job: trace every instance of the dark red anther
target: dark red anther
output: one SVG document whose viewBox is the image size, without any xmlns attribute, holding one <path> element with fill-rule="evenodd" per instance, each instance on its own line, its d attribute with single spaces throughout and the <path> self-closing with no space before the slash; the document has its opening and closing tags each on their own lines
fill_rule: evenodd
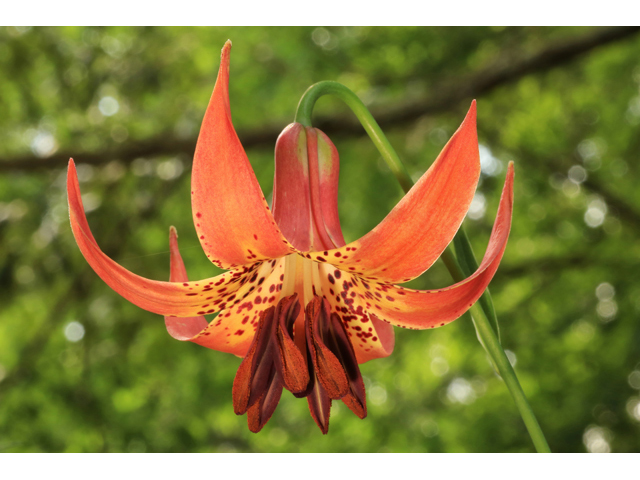
<svg viewBox="0 0 640 480">
<path fill-rule="evenodd" d="M 362 419 L 367 416 L 365 386 L 359 368 L 353 347 L 349 339 L 343 323 L 336 314 L 332 312 L 331 317 L 330 328 L 332 345 L 333 350 L 343 366 L 349 382 L 349 390 L 345 396 L 341 399 L 353 413 Z"/>
<path fill-rule="evenodd" d="M 284 387 L 297 394 L 308 389 L 309 377 L 304 358 L 292 340 L 293 326 L 301 309 L 296 294 L 281 299 L 276 307 L 270 307 L 261 313 L 256 334 L 247 354 L 241 363 L 234 380 L 232 394 L 235 414 L 241 415 L 248 412 L 248 424 L 252 432 L 260 431 L 275 411 Z"/>
<path fill-rule="evenodd" d="M 330 308 L 328 302 L 321 297 L 315 296 L 313 300 L 308 304 L 306 310 L 305 327 L 307 344 L 315 372 L 320 382 L 331 399 L 339 399 L 346 395 L 349 387 L 347 378 L 343 366 L 332 350 L 328 346 L 330 338 Z"/>
<path fill-rule="evenodd" d="M 306 308 L 305 329 L 308 350 L 307 354 L 311 386 L 311 390 L 307 397 L 311 414 L 323 433 L 327 433 L 332 399 L 340 399 L 358 416 L 363 419 L 366 415 L 366 399 L 364 385 L 353 349 L 343 324 L 337 315 L 330 313 L 330 306 L 327 300 L 316 295 Z"/>
</svg>

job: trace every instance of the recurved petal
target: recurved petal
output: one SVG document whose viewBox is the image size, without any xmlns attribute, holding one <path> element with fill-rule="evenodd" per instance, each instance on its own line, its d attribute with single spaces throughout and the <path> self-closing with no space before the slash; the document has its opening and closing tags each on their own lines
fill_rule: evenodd
<svg viewBox="0 0 640 480">
<path fill-rule="evenodd" d="M 165 323 L 168 333 L 175 339 L 183 341 L 192 340 L 192 338 L 209 325 L 204 316 L 186 317 L 169 317 L 165 316 Z M 176 229 L 172 226 L 170 229 L 170 282 L 189 282 L 185 266 L 179 251 Z"/>
<path fill-rule="evenodd" d="M 510 163 L 497 215 L 485 255 L 476 272 L 466 279 L 450 287 L 438 290 L 418 291 L 390 285 L 381 285 L 382 293 L 371 301 L 371 312 L 380 318 L 396 326 L 415 329 L 424 329 L 442 326 L 458 318 L 470 308 L 482 294 L 495 274 L 505 250 L 511 225 L 513 201 L 513 164 Z"/>
<path fill-rule="evenodd" d="M 75 239 L 84 257 L 97 274 L 114 290 L 129 301 L 144 309 L 161 315 L 179 317 L 191 317 L 219 311 L 219 307 L 213 305 L 217 300 L 221 301 L 239 289 L 248 277 L 252 276 L 257 265 L 236 269 L 215 277 L 195 282 L 164 282 L 151 280 L 138 276 L 116 263 L 101 251 L 90 230 L 84 211 L 74 162 L 70 159 L 67 180 L 67 189 L 70 214 L 70 222 Z"/>
<path fill-rule="evenodd" d="M 232 268 L 262 260 L 281 257 L 293 250 L 280 232 L 270 211 L 245 152 L 232 125 L 228 94 L 230 41 L 222 49 L 221 63 L 216 84 L 201 127 L 194 158 L 192 174 L 192 203 L 193 217 L 199 239 L 208 258 L 215 264 L 223 268 Z"/>
<path fill-rule="evenodd" d="M 417 277 L 432 265 L 450 242 L 462 223 L 473 197 L 480 173 L 480 167 L 476 127 L 476 105 L 474 101 L 462 124 L 449 141 L 431 167 L 378 226 L 360 239 L 337 249 L 307 254 L 308 258 L 338 266 L 343 270 L 354 272 L 383 283 L 402 283 Z"/>
</svg>

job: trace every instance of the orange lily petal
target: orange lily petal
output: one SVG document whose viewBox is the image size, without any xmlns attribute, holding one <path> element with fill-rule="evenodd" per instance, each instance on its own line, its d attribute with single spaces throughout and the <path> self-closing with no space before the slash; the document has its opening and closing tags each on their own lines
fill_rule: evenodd
<svg viewBox="0 0 640 480">
<path fill-rule="evenodd" d="M 324 229 L 330 238 L 332 244 L 328 247 L 341 247 L 345 245 L 345 241 L 343 235 L 338 214 L 338 197 L 339 155 L 337 149 L 325 133 L 317 129 L 313 129 L 317 132 L 318 172 L 318 176 L 319 182 L 318 186 L 319 194 L 318 203 L 320 204 L 324 225 Z M 315 195 L 312 195 L 312 202 L 316 201 Z"/>
<path fill-rule="evenodd" d="M 217 317 L 212 320 L 206 328 L 190 340 L 207 348 L 230 353 L 241 357 L 245 356 L 253 340 L 259 319 L 260 313 L 278 302 L 284 276 L 284 259 L 263 262 L 247 277 L 242 286 L 233 293 L 222 299 L 220 303 L 209 306 L 221 310 Z"/>
<path fill-rule="evenodd" d="M 280 135 L 276 143 L 273 206 L 273 214 L 280 229 L 291 244 L 299 251 L 322 250 L 340 247 L 345 244 L 339 220 L 337 206 L 337 196 L 339 169 L 339 156 L 336 148 L 327 136 L 320 130 L 294 123 L 287 126 Z"/>
<path fill-rule="evenodd" d="M 480 172 L 480 167 L 476 127 L 476 105 L 474 101 L 462 124 L 447 144 L 431 167 L 378 226 L 360 239 L 338 249 L 306 254 L 307 258 L 332 264 L 343 270 L 353 272 L 382 283 L 403 283 L 417 277 L 433 264 L 451 241 L 462 223 L 474 194 Z"/>
<path fill-rule="evenodd" d="M 307 143 L 305 127 L 298 123 L 294 123 L 287 126 L 277 139 L 275 150 L 275 168 L 273 198 L 273 215 L 279 227 L 288 240 L 297 248 L 305 251 L 311 248 L 313 232 L 311 226 L 309 171 L 307 159 Z"/>
<path fill-rule="evenodd" d="M 366 310 L 372 305 L 366 301 L 365 296 L 371 287 L 370 283 L 357 276 L 341 271 L 330 265 L 320 264 L 319 269 L 322 292 L 329 302 L 332 312 L 338 315 L 344 325 L 355 352 L 356 357 L 359 364 L 378 358 L 383 358 L 388 356 L 393 352 L 395 341 L 393 326 L 379 319 Z"/>
<path fill-rule="evenodd" d="M 155 281 L 138 276 L 116 263 L 101 251 L 90 230 L 84 211 L 74 161 L 70 160 L 68 169 L 67 188 L 71 227 L 77 243 L 84 257 L 97 274 L 114 290 L 129 301 L 146 310 L 162 315 L 180 317 L 191 317 L 219 311 L 219 307 L 212 304 L 218 301 L 217 305 L 222 304 L 224 299 L 239 289 L 254 273 L 259 264 L 239 268 L 208 279 L 195 282 L 184 282 L 180 283 Z"/>
<path fill-rule="evenodd" d="M 318 250 L 332 249 L 344 246 L 345 243 L 339 221 L 337 206 L 339 167 L 339 156 L 336 148 L 327 136 L 318 129 L 307 127 L 308 159 L 310 192 L 314 234 L 314 247 Z"/>
<path fill-rule="evenodd" d="M 442 326 L 458 318 L 470 308 L 479 298 L 487 287 L 497 270 L 505 249 L 510 231 L 513 202 L 513 180 L 514 176 L 513 165 L 510 163 L 496 219 L 485 255 L 477 271 L 465 280 L 446 288 L 438 290 L 418 291 L 391 285 L 378 285 L 374 296 L 370 299 L 372 312 L 384 320 L 396 326 L 415 329 L 424 329 Z"/>
<path fill-rule="evenodd" d="M 204 316 L 188 317 L 169 317 L 165 316 L 165 323 L 168 333 L 175 339 L 183 341 L 190 340 L 197 334 L 208 326 L 208 323 Z M 188 282 L 188 278 L 185 266 L 179 251 L 177 236 L 177 232 L 174 227 L 170 227 L 170 282 Z"/>
<path fill-rule="evenodd" d="M 228 93 L 230 41 L 222 49 L 221 63 L 215 87 L 201 127 L 194 158 L 192 174 L 192 205 L 193 217 L 199 239 L 208 258 L 219 267 L 229 269 L 263 260 L 281 257 L 291 252 L 290 245 L 278 228 L 264 197 L 245 152 L 232 125 Z"/>
</svg>

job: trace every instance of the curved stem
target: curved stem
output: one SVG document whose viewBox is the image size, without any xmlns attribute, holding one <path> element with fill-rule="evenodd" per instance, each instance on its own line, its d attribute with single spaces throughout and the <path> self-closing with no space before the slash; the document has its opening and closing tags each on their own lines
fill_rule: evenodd
<svg viewBox="0 0 640 480">
<path fill-rule="evenodd" d="M 497 319 L 488 289 L 470 310 L 475 327 L 480 341 L 490 356 L 502 379 L 504 380 L 529 433 L 537 452 L 550 452 L 547 442 L 515 373 L 500 343 Z M 371 114 L 360 99 L 348 88 L 336 82 L 325 81 L 312 85 L 301 98 L 296 114 L 295 121 L 306 126 L 311 126 L 311 115 L 316 102 L 321 96 L 329 94 L 336 96 L 345 102 L 351 109 L 358 119 L 406 193 L 414 184 L 406 168 Z M 461 228 L 452 243 L 456 245 L 457 257 L 453 252 L 450 245 L 446 248 L 441 257 L 454 280 L 461 281 L 477 269 L 477 262 L 465 233 Z"/>
<path fill-rule="evenodd" d="M 356 116 L 405 191 L 409 190 L 413 186 L 413 182 L 407 170 L 377 123 L 362 101 L 349 89 L 340 83 L 331 81 L 324 81 L 312 85 L 304 94 L 299 103 L 296 114 L 295 121 L 306 126 L 311 126 L 311 114 L 316 102 L 321 96 L 330 94 L 336 96 L 346 103 Z"/>
</svg>

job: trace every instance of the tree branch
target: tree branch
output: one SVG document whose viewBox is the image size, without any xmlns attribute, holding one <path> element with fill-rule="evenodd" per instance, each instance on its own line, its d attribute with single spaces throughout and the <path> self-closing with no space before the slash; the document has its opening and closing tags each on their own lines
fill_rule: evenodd
<svg viewBox="0 0 640 480">
<path fill-rule="evenodd" d="M 413 121 L 422 116 L 448 110 L 464 100 L 481 97 L 496 88 L 513 82 L 529 74 L 543 72 L 564 64 L 598 48 L 633 36 L 640 31 L 640 27 L 615 27 L 598 29 L 585 35 L 552 44 L 529 56 L 499 56 L 502 60 L 463 79 L 456 78 L 441 82 L 441 86 L 428 96 L 393 108 L 383 109 L 374 115 L 381 127 L 396 127 Z M 25 171 L 65 167 L 70 157 L 74 157 L 82 163 L 103 164 L 115 159 L 125 162 L 130 162 L 139 157 L 182 154 L 193 155 L 197 138 L 183 140 L 175 138 L 172 133 L 164 132 L 155 138 L 119 145 L 96 152 L 63 151 L 45 159 L 37 159 L 30 155 L 0 159 L 0 171 Z M 245 148 L 269 145 L 273 146 L 285 122 L 263 128 L 238 133 Z M 352 119 L 327 117 L 315 120 L 316 126 L 329 134 L 363 135 L 364 131 L 358 122 Z"/>
</svg>

